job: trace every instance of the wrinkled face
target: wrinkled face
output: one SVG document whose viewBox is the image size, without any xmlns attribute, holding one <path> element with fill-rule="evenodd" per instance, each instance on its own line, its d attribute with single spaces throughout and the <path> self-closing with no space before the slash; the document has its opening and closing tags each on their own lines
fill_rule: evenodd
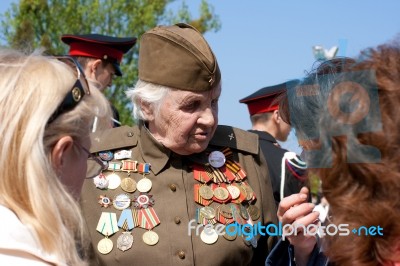
<svg viewBox="0 0 400 266">
<path fill-rule="evenodd" d="M 221 87 L 220 85 L 207 92 L 195 92 L 179 90 L 171 90 L 165 97 L 161 105 L 158 114 L 153 111 L 148 117 L 149 129 L 153 136 L 166 147 L 178 154 L 183 155 L 187 155 L 201 152 L 205 150 L 215 131 L 218 123 L 218 102 L 221 92 Z"/>
<path fill-rule="evenodd" d="M 101 87 L 100 88 L 101 91 L 105 91 L 104 90 L 112 85 L 112 81 L 114 77 L 115 73 L 115 71 L 114 67 L 111 63 L 107 63 L 104 67 L 102 63 L 101 63 L 97 66 L 95 76 L 95 80 L 99 82 Z"/>
</svg>

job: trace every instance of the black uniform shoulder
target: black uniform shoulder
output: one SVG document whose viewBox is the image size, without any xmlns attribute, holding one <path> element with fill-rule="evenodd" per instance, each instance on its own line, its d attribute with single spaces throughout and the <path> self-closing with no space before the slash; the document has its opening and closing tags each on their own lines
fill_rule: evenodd
<svg viewBox="0 0 400 266">
<path fill-rule="evenodd" d="M 137 145 L 140 132 L 137 126 L 132 127 L 126 126 L 122 126 L 120 127 L 112 128 L 102 131 L 96 132 L 91 134 L 91 141 L 92 143 L 91 152 L 97 152 L 107 150 L 112 150 L 116 149 L 129 147 L 133 147 Z"/>
<path fill-rule="evenodd" d="M 229 126 L 223 125 L 218 125 L 215 133 L 210 143 L 212 145 L 224 147 L 228 147 L 234 149 L 241 150 L 239 151 L 250 153 L 255 155 L 259 153 L 259 140 L 257 135 L 253 133 L 237 128 Z"/>
</svg>

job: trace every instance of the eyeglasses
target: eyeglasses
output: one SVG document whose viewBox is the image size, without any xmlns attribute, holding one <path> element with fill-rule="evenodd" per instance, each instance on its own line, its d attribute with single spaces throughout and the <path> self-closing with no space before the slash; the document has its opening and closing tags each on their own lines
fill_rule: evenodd
<svg viewBox="0 0 400 266">
<path fill-rule="evenodd" d="M 74 70 L 76 70 L 77 75 L 77 79 L 72 88 L 65 97 L 61 103 L 54 112 L 50 118 L 47 123 L 48 124 L 52 123 L 55 119 L 63 113 L 67 112 L 73 109 L 82 99 L 85 94 L 90 95 L 90 91 L 88 82 L 86 78 L 83 70 L 79 63 L 75 58 L 68 56 L 55 56 L 51 57 L 58 60 L 70 66 Z"/>
<path fill-rule="evenodd" d="M 107 163 L 104 162 L 95 156 L 89 151 L 85 148 L 79 143 L 78 142 L 74 142 L 75 145 L 82 150 L 88 155 L 87 164 L 87 168 L 86 179 L 90 179 L 95 177 L 99 175 L 103 170 L 107 169 Z"/>
</svg>

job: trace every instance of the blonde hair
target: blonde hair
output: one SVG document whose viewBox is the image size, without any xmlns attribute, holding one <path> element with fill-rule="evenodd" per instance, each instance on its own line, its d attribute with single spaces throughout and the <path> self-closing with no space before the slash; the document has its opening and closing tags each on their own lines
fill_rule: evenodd
<svg viewBox="0 0 400 266">
<path fill-rule="evenodd" d="M 105 121 L 109 119 L 110 115 L 109 103 L 97 89 L 92 89 L 89 95 L 84 95 L 81 101 L 72 110 L 62 114 L 49 124 L 49 119 L 71 89 L 77 78 L 76 73 L 67 65 L 57 60 L 42 56 L 37 52 L 28 56 L 14 50 L 0 49 L 0 155 L 0 203 L 14 212 L 19 218 L 22 223 L 32 228 L 45 252 L 56 255 L 59 259 L 70 265 L 86 265 L 84 257 L 85 237 L 84 224 L 77 201 L 68 191 L 57 176 L 51 161 L 51 152 L 56 142 L 63 136 L 71 136 L 75 141 L 79 142 L 89 134 L 91 126 L 95 117 Z"/>
</svg>

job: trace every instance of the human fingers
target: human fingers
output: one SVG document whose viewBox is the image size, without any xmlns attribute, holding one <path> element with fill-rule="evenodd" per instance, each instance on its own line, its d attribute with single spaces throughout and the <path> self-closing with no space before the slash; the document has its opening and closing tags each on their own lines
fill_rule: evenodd
<svg viewBox="0 0 400 266">
<path fill-rule="evenodd" d="M 279 204 L 277 214 L 279 221 L 287 211 L 291 208 L 295 206 L 305 202 L 307 199 L 308 195 L 304 193 L 296 193 L 298 194 L 293 194 L 282 199 Z"/>
<path fill-rule="evenodd" d="M 298 228 L 297 232 L 303 232 L 305 228 L 312 224 L 317 225 L 318 223 L 319 212 L 318 211 L 314 211 L 312 212 L 307 214 L 295 220 L 292 224 L 295 228 Z M 310 230 L 315 228 L 316 227 L 312 227 Z"/>
<path fill-rule="evenodd" d="M 292 207 L 285 212 L 280 218 L 280 220 L 283 225 L 288 224 L 290 224 L 299 219 L 302 217 L 309 215 L 312 211 L 314 209 L 315 205 L 311 203 L 302 203 L 300 204 Z"/>
</svg>

